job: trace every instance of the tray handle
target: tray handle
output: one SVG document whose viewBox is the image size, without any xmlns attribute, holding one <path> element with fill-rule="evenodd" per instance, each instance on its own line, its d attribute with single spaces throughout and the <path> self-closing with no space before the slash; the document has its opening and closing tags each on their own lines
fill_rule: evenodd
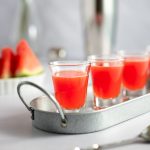
<svg viewBox="0 0 150 150">
<path fill-rule="evenodd" d="M 27 81 L 23 81 L 19 83 L 17 87 L 17 92 L 21 100 L 27 109 L 31 112 L 32 116 L 32 119 L 34 119 L 34 117 L 33 113 L 34 109 L 31 107 L 29 107 L 22 96 L 21 91 L 21 87 L 24 85 L 30 85 L 38 89 L 44 93 L 54 104 L 58 110 L 59 113 L 61 117 L 61 126 L 65 128 L 66 126 L 67 128 L 67 120 L 62 108 L 61 108 L 59 104 L 55 98 L 51 93 L 49 94 L 41 87 L 38 85 L 32 82 Z"/>
</svg>

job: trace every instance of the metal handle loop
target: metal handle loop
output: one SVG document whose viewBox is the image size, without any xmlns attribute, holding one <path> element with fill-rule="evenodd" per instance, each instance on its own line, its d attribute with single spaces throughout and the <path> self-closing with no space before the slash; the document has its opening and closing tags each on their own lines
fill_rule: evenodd
<svg viewBox="0 0 150 150">
<path fill-rule="evenodd" d="M 31 112 L 33 112 L 33 108 L 28 106 L 26 102 L 24 100 L 21 94 L 21 87 L 24 85 L 30 85 L 38 89 L 44 93 L 54 104 L 58 110 L 59 113 L 61 117 L 61 122 L 62 120 L 61 125 L 62 127 L 66 127 L 67 125 L 67 121 L 66 116 L 65 116 L 63 111 L 59 104 L 55 98 L 52 94 L 48 94 L 43 88 L 32 82 L 27 81 L 23 81 L 19 83 L 17 87 L 17 92 L 21 100 L 27 109 Z"/>
</svg>

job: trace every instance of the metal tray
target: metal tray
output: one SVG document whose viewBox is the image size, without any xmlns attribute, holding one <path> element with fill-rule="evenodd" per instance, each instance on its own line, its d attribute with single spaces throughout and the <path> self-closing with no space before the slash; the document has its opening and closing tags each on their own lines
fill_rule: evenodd
<svg viewBox="0 0 150 150">
<path fill-rule="evenodd" d="M 19 84 L 17 90 L 18 88 L 18 93 L 20 98 L 32 115 L 32 120 L 33 126 L 37 127 L 36 128 L 50 132 L 62 133 L 69 134 L 73 134 L 86 133 L 99 131 L 110 127 L 133 118 L 150 111 L 150 94 L 147 94 L 125 102 L 100 110 L 93 110 L 92 107 L 91 95 L 87 98 L 87 102 L 85 107 L 78 112 L 76 112 L 68 113 L 63 111 L 60 106 L 52 95 L 47 93 L 46 91 L 37 85 L 27 81 Z M 28 84 L 37 88 L 44 92 L 46 96 L 37 97 L 31 101 L 30 106 L 28 106 L 21 95 L 20 90 L 21 86 L 25 84 Z"/>
</svg>

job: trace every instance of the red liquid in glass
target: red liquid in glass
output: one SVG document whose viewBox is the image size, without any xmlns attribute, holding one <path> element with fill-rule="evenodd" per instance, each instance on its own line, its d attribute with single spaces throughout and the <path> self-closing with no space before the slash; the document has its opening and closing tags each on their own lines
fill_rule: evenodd
<svg viewBox="0 0 150 150">
<path fill-rule="evenodd" d="M 61 71 L 57 72 L 52 76 L 54 87 L 55 92 L 55 96 L 59 103 L 62 107 L 69 110 L 74 109 L 78 109 L 82 107 L 85 103 L 86 96 L 87 92 L 88 76 L 86 72 L 79 71 L 73 70 L 69 70 L 65 71 Z"/>
<path fill-rule="evenodd" d="M 146 84 L 148 74 L 148 70 L 149 62 L 148 58 L 139 59 L 137 58 L 126 58 L 125 61 L 123 75 L 123 83 L 126 88 L 130 90 L 139 90 L 143 88 Z"/>
<path fill-rule="evenodd" d="M 150 80 L 150 58 L 149 60 L 149 67 L 148 74 Z"/>
<path fill-rule="evenodd" d="M 94 94 L 97 97 L 104 99 L 116 98 L 120 93 L 121 84 L 122 80 L 122 77 L 123 65 L 115 66 L 108 66 L 96 65 L 91 67 L 92 78 Z"/>
</svg>

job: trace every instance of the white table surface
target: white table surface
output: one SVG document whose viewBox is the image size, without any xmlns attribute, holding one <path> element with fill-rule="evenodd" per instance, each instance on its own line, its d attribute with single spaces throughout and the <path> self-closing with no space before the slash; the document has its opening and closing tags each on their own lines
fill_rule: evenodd
<svg viewBox="0 0 150 150">
<path fill-rule="evenodd" d="M 73 150 L 75 146 L 79 146 L 84 147 L 90 146 L 94 143 L 104 144 L 118 141 L 134 137 L 140 133 L 146 126 L 150 124 L 150 113 L 145 114 L 125 122 L 115 126 L 102 131 L 87 134 L 69 135 L 49 133 L 44 131 L 39 130 L 33 127 L 32 126 L 32 122 L 30 118 L 31 115 L 29 111 L 28 111 L 20 100 L 18 96 L 0 96 L 0 150 L 32 150 Z M 150 150 L 150 144 L 134 144 L 116 148 L 116 150 L 134 150 L 132 149 L 141 150 Z M 31 96 L 32 90 L 29 94 Z"/>
</svg>

